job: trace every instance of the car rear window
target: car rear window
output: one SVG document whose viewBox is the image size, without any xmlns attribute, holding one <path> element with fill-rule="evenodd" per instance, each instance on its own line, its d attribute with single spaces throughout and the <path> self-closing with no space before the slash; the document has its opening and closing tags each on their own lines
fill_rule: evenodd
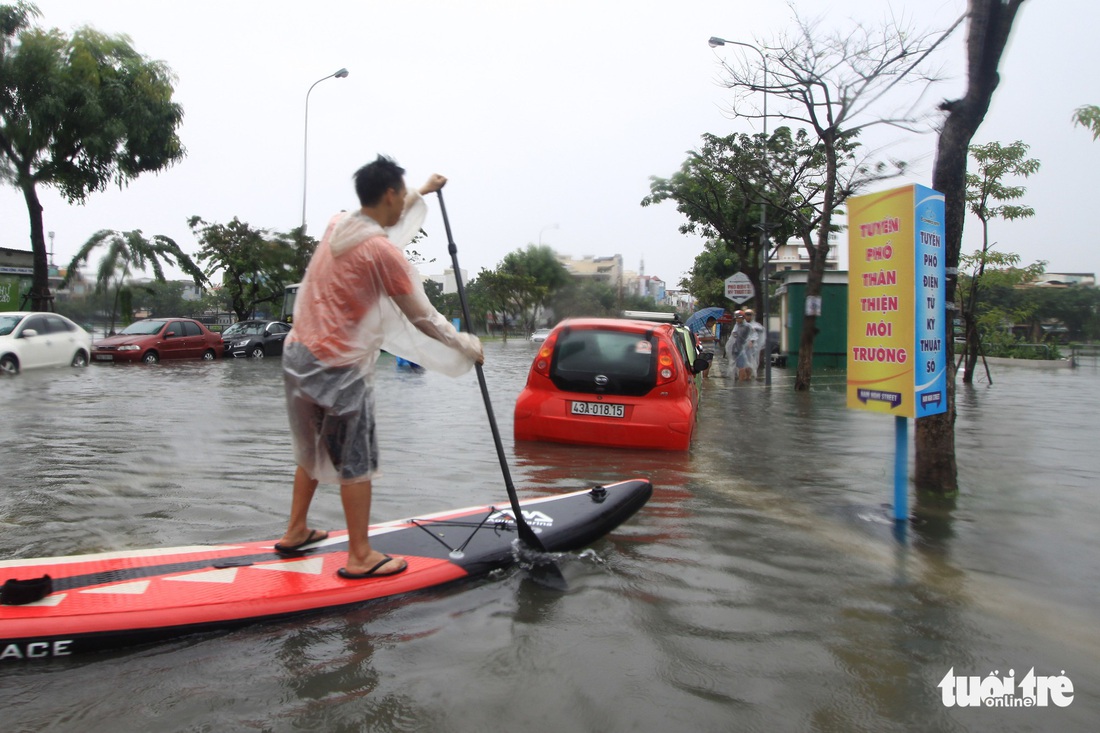
<svg viewBox="0 0 1100 733">
<path fill-rule="evenodd" d="M 73 324 L 55 315 L 47 315 L 46 320 L 49 325 L 50 332 L 60 334 L 75 330 Z"/>
<path fill-rule="evenodd" d="M 636 333 L 590 329 L 565 330 L 559 335 L 551 368 L 551 379 L 560 390 L 586 393 L 640 396 L 650 391 L 655 385 L 657 341 L 653 333 Z"/>
</svg>

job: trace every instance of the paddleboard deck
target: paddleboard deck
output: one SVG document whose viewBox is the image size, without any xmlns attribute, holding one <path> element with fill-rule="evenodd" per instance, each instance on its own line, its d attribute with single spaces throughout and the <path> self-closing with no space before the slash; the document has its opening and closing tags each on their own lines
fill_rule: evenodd
<svg viewBox="0 0 1100 733">
<path fill-rule="evenodd" d="M 65 657 L 80 653 L 166 639 L 188 633 L 225 628 L 357 605 L 374 600 L 405 594 L 480 575 L 516 563 L 516 525 L 509 504 L 472 507 L 374 525 L 370 530 L 372 546 L 381 552 L 406 558 L 409 567 L 401 573 L 362 580 L 345 580 L 335 573 L 347 563 L 347 531 L 331 531 L 328 538 L 293 554 L 276 554 L 273 539 L 212 546 L 174 547 L 0 562 L 0 583 L 51 576 L 51 592 L 39 600 L 19 605 L 0 605 L 0 665 L 36 659 Z M 613 530 L 644 505 L 653 492 L 649 482 L 638 478 L 588 490 L 521 501 L 524 516 L 548 552 L 579 550 Z"/>
</svg>

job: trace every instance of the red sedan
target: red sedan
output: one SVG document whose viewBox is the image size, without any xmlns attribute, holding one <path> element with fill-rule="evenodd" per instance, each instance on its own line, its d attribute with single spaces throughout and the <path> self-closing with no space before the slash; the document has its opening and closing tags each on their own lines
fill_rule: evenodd
<svg viewBox="0 0 1100 733">
<path fill-rule="evenodd" d="M 700 394 L 695 376 L 709 365 L 709 355 L 696 355 L 683 326 L 639 320 L 591 318 L 567 320 L 557 326 L 543 343 L 532 364 L 526 386 L 517 399 L 514 416 L 514 434 L 517 441 L 535 440 L 616 447 L 685 451 L 691 444 Z"/>
<path fill-rule="evenodd" d="M 92 361 L 97 362 L 139 362 L 154 364 L 164 359 L 191 359 L 214 360 L 224 347 L 221 335 L 212 332 L 199 322 L 191 319 L 175 318 L 158 318 L 138 321 L 132 324 L 116 335 L 108 337 L 95 343 L 92 352 Z"/>
</svg>

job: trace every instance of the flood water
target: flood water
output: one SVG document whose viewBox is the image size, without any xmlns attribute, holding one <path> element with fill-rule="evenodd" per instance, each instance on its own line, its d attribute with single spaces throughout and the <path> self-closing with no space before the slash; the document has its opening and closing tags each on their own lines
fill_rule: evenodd
<svg viewBox="0 0 1100 733">
<path fill-rule="evenodd" d="M 687 454 L 664 454 L 511 443 L 511 412 L 533 354 L 532 344 L 487 344 L 486 374 L 520 496 L 552 494 L 635 476 L 651 478 L 655 497 L 637 516 L 589 551 L 561 559 L 570 590 L 560 594 L 533 584 L 520 569 L 357 610 L 184 638 L 168 643 L 42 663 L 0 664 L 0 728 L 6 733 L 29 731 L 600 731 L 1093 731 L 1100 716 L 1100 562 L 1097 424 L 1100 374 L 1095 367 L 1045 372 L 1010 366 L 994 371 L 995 384 L 960 385 L 957 439 L 962 491 L 954 509 L 914 504 L 915 522 L 902 542 L 888 519 L 893 477 L 893 420 L 844 408 L 843 374 L 818 373 L 810 394 L 794 394 L 788 371 L 775 370 L 773 388 L 708 379 L 694 448 Z M 288 507 L 292 470 L 278 359 L 31 372 L 0 382 L 0 558 L 19 558 L 279 537 Z M 380 521 L 504 499 L 505 494 L 476 379 L 400 372 L 384 356 L 377 379 L 383 474 L 376 482 L 374 518 Z M 1023 678 L 1030 671 L 1071 680 L 1074 698 L 1066 707 L 947 707 L 938 686 L 945 676 Z M 342 526 L 337 490 L 323 486 L 313 506 L 312 527 Z"/>
</svg>

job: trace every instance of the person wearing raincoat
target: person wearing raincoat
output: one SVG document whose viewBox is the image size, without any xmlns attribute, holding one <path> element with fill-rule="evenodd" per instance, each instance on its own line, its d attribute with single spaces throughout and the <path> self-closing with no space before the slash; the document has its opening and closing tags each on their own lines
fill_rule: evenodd
<svg viewBox="0 0 1100 733">
<path fill-rule="evenodd" d="M 744 309 L 745 321 L 752 329 L 753 335 L 750 341 L 751 353 L 747 355 L 747 361 L 751 370 L 749 377 L 751 379 L 755 377 L 760 364 L 760 356 L 764 346 L 765 334 L 763 324 L 755 321 L 755 315 L 753 309 Z"/>
<path fill-rule="evenodd" d="M 310 528 L 306 517 L 318 482 L 338 483 L 348 531 L 348 560 L 337 574 L 350 580 L 396 574 L 408 567 L 404 558 L 391 558 L 371 548 L 369 537 L 372 480 L 379 466 L 374 419 L 373 376 L 380 349 L 453 377 L 461 375 L 484 359 L 478 338 L 460 332 L 428 302 L 419 275 L 405 257 L 402 249 L 420 229 L 428 209 L 422 196 L 441 189 L 447 179 L 435 174 L 417 192 L 407 193 L 403 169 L 390 159 L 380 156 L 354 173 L 355 188 L 362 208 L 333 216 L 308 266 L 295 303 L 293 329 L 286 340 L 282 361 L 288 413 L 297 465 L 287 530 L 274 549 L 285 555 L 327 538 L 327 532 Z"/>
<path fill-rule="evenodd" d="M 751 365 L 750 359 L 755 335 L 753 329 L 746 321 L 745 312 L 737 309 L 734 314 L 735 322 L 726 346 L 727 359 L 736 381 L 747 381 L 752 379 L 755 370 Z"/>
</svg>

